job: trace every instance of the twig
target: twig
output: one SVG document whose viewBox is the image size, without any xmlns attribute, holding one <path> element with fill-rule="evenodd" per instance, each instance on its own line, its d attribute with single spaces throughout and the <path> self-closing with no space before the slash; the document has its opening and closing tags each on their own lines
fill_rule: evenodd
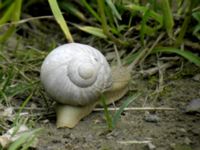
<svg viewBox="0 0 200 150">
<path fill-rule="evenodd" d="M 123 110 L 127 111 L 131 110 L 130 111 L 132 110 L 134 111 L 138 111 L 153 110 L 162 110 L 160 111 L 164 110 L 163 111 L 167 110 L 165 111 L 175 110 L 175 108 L 165 107 L 128 107 Z M 40 111 L 44 110 L 43 111 L 47 109 L 45 108 L 36 108 L 26 107 L 22 109 L 27 110 L 42 110 Z M 110 107 L 109 106 L 108 110 L 111 111 L 119 110 L 119 107 L 114 107 L 116 108 Z M 92 111 L 104 111 L 104 109 L 102 108 L 96 108 Z M 19 109 L 18 107 L 14 107 L 14 109 L 18 110 Z"/>
<path fill-rule="evenodd" d="M 156 46 L 160 40 L 161 40 L 164 35 L 163 33 L 161 34 L 160 35 L 149 49 L 148 46 L 140 53 L 137 57 L 128 67 L 131 71 L 135 66 L 136 64 L 141 63 L 144 61 L 144 60 L 151 52 Z"/>
<path fill-rule="evenodd" d="M 2 128 L 4 130 L 8 130 L 8 128 L 0 124 L 0 128 Z"/>
<path fill-rule="evenodd" d="M 158 72 L 159 71 L 159 67 L 158 66 L 145 70 L 143 70 L 139 72 L 141 74 L 145 77 L 150 76 Z M 165 69 L 169 68 L 175 64 L 176 63 L 170 62 L 160 65 L 160 69 Z"/>
<path fill-rule="evenodd" d="M 117 143 L 124 144 L 147 144 L 152 142 L 148 140 L 141 141 L 137 140 L 136 140 L 133 140 L 129 141 L 117 141 Z"/>
<path fill-rule="evenodd" d="M 129 108 L 124 108 L 124 111 L 154 111 L 152 110 L 156 111 L 154 110 L 161 111 L 170 111 L 177 110 L 175 108 L 165 107 L 127 107 Z M 109 107 L 108 110 L 111 111 L 119 110 L 121 108 L 117 107 L 115 108 Z M 104 109 L 102 108 L 96 108 L 92 111 L 104 111 Z"/>
<path fill-rule="evenodd" d="M 0 25 L 0 27 L 6 26 L 9 25 L 17 25 L 25 23 L 30 21 L 42 19 L 51 19 L 55 17 L 53 16 L 41 16 L 37 17 L 33 17 L 25 19 L 18 21 L 7 23 Z"/>
<path fill-rule="evenodd" d="M 194 49 L 196 49 L 200 50 L 200 44 L 198 43 L 193 42 L 188 40 L 185 40 L 184 43 L 185 45 L 193 48 Z"/>
<path fill-rule="evenodd" d="M 38 108 L 30 107 L 24 107 L 23 110 L 38 110 L 42 111 L 43 110 L 44 111 L 48 109 L 46 108 L 40 108 L 36 107 Z M 19 110 L 21 108 L 19 107 L 14 107 L 15 110 Z"/>
<path fill-rule="evenodd" d="M 157 45 L 164 36 L 164 33 L 161 33 L 153 44 L 147 51 L 148 52 L 144 53 L 144 55 L 141 59 L 139 63 L 142 63 L 145 59 L 152 51 Z"/>
<path fill-rule="evenodd" d="M 159 58 L 159 60 L 172 61 L 176 61 L 180 59 L 180 57 L 178 56 L 173 56 L 171 57 L 163 57 Z"/>
<path fill-rule="evenodd" d="M 137 52 L 140 47 L 140 45 L 141 44 L 137 43 L 136 44 L 129 54 L 126 55 L 125 58 L 129 58 L 132 54 L 136 53 L 136 50 Z"/>
<path fill-rule="evenodd" d="M 164 85 L 163 87 L 164 81 L 164 73 L 163 73 L 165 70 L 165 68 L 161 68 L 161 65 L 159 60 L 158 59 L 157 63 L 159 70 L 158 68 L 159 72 L 158 70 L 159 74 L 159 81 L 158 88 L 159 94 L 162 90 L 163 92 Z M 157 55 L 157 57 L 158 57 L 158 56 Z"/>
</svg>

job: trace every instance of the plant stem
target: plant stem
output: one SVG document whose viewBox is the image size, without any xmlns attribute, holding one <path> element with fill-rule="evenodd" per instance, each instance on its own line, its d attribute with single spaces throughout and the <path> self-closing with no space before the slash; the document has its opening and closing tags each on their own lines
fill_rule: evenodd
<svg viewBox="0 0 200 150">
<path fill-rule="evenodd" d="M 101 100 L 104 111 L 104 113 L 108 127 L 109 130 L 112 130 L 113 129 L 112 120 L 111 116 L 108 110 L 108 108 L 106 104 L 106 99 L 104 95 L 102 93 L 101 97 L 100 101 Z"/>
<path fill-rule="evenodd" d="M 176 38 L 175 47 L 179 47 L 180 46 L 182 42 L 186 32 L 191 19 L 192 10 L 194 6 L 190 0 L 188 0 L 188 6 L 189 8 L 187 12 L 186 11 L 186 15 L 183 23 L 179 34 L 177 40 Z"/>
<path fill-rule="evenodd" d="M 103 31 L 107 36 L 109 38 L 114 42 L 119 45 L 128 45 L 128 43 L 120 40 L 113 36 L 109 31 L 109 25 L 108 27 L 105 14 L 104 7 L 105 9 L 105 5 L 104 0 L 98 0 L 98 5 L 100 14 L 102 27 Z"/>
<path fill-rule="evenodd" d="M 94 10 L 88 3 L 86 0 L 81 0 L 81 1 L 88 11 L 100 22 L 101 22 L 101 18 L 99 16 Z"/>
</svg>

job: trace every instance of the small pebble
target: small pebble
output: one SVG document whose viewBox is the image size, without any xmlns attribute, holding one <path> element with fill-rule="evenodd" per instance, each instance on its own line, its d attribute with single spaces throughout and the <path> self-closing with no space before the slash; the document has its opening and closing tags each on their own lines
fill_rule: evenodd
<svg viewBox="0 0 200 150">
<path fill-rule="evenodd" d="M 68 149 L 73 149 L 73 145 L 71 143 L 67 143 L 66 145 L 65 143 L 65 148 Z"/>
<path fill-rule="evenodd" d="M 182 133 L 186 133 L 187 131 L 183 128 L 179 128 L 178 130 Z"/>
<path fill-rule="evenodd" d="M 153 150 L 156 149 L 156 146 L 151 143 L 148 143 L 147 145 L 149 150 Z"/>
<path fill-rule="evenodd" d="M 196 74 L 193 78 L 194 81 L 200 81 L 200 74 Z"/>
<path fill-rule="evenodd" d="M 106 136 L 106 139 L 110 139 L 109 140 L 113 139 L 113 136 Z"/>
<path fill-rule="evenodd" d="M 45 124 L 49 123 L 49 121 L 50 120 L 46 119 L 41 122 Z"/>
<path fill-rule="evenodd" d="M 200 99 L 194 99 L 191 101 L 190 102 L 186 107 L 185 112 L 190 114 L 199 113 L 200 113 Z"/>
<path fill-rule="evenodd" d="M 189 145 L 193 142 L 187 137 L 185 137 L 184 142 L 186 145 Z"/>
<path fill-rule="evenodd" d="M 88 134 L 90 135 L 87 135 L 86 139 L 87 141 L 91 141 L 95 138 L 91 135 L 93 134 Z"/>
<path fill-rule="evenodd" d="M 144 120 L 148 122 L 152 122 L 155 123 L 159 121 L 160 121 L 160 119 L 156 114 L 152 114 L 148 112 L 146 114 L 145 112 Z"/>
<path fill-rule="evenodd" d="M 69 135 L 68 133 L 68 138 L 74 140 L 75 140 L 76 137 L 71 133 Z"/>
<path fill-rule="evenodd" d="M 195 128 L 197 129 L 193 128 L 193 130 L 191 130 L 191 133 L 195 136 L 199 136 L 200 134 L 200 133 L 199 129 Z"/>
</svg>

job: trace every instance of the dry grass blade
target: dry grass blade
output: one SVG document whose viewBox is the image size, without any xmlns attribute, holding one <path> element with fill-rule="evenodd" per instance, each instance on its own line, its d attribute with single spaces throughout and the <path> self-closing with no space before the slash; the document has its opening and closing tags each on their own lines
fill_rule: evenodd
<svg viewBox="0 0 200 150">
<path fill-rule="evenodd" d="M 59 8 L 58 4 L 56 0 L 48 0 L 49 3 L 54 16 L 55 16 L 56 21 L 57 21 L 65 35 L 67 40 L 70 42 L 74 42 L 74 41 L 67 25 L 61 12 Z"/>
<path fill-rule="evenodd" d="M 152 142 L 148 140 L 141 141 L 137 140 L 132 140 L 130 141 L 117 141 L 118 143 L 127 145 L 128 144 L 147 144 Z"/>
<path fill-rule="evenodd" d="M 104 31 L 100 28 L 95 27 L 91 26 L 80 26 L 76 24 L 73 24 L 74 26 L 81 30 L 85 32 L 93 35 L 98 37 L 106 39 L 108 37 L 102 32 Z"/>
<path fill-rule="evenodd" d="M 164 35 L 164 33 L 160 34 L 160 35 L 149 49 L 147 46 L 145 49 L 141 51 L 135 59 L 128 67 L 130 70 L 134 68 L 136 65 L 136 64 L 140 62 L 140 63 L 144 61 L 144 60 L 152 51 L 163 37 Z"/>
<path fill-rule="evenodd" d="M 33 17 L 25 19 L 20 20 L 18 21 L 14 21 L 10 23 L 1 24 L 0 27 L 0 28 L 5 26 L 18 25 L 31 21 L 35 20 L 44 19 L 51 19 L 55 17 L 53 16 L 41 16 L 37 17 Z"/>
<path fill-rule="evenodd" d="M 177 110 L 175 108 L 165 107 L 129 107 L 122 109 L 125 111 L 172 111 Z M 115 111 L 121 109 L 117 107 L 116 108 L 112 108 L 111 107 L 107 108 L 108 110 L 109 111 Z M 101 108 L 96 108 L 92 111 L 102 111 L 105 109 Z"/>
</svg>

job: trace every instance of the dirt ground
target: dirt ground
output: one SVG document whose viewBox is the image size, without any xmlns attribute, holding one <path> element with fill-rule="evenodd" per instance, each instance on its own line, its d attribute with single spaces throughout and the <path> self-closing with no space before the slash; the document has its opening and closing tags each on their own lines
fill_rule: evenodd
<svg viewBox="0 0 200 150">
<path fill-rule="evenodd" d="M 185 109 L 189 102 L 200 97 L 200 79 L 198 79 L 199 69 L 190 63 L 189 63 L 182 68 L 177 67 L 167 71 L 164 75 L 163 91 L 157 95 L 151 93 L 154 93 L 158 84 L 158 78 L 156 75 L 149 78 L 138 77 L 134 79 L 130 86 L 130 92 L 126 95 L 130 95 L 135 92 L 140 92 L 143 94 L 137 100 L 131 103 L 130 107 L 141 107 L 145 106 L 154 107 L 166 107 L 175 108 L 175 110 L 147 111 L 124 111 L 120 119 L 117 124 L 116 128 L 109 132 L 104 117 L 103 111 L 99 112 L 94 112 L 83 120 L 73 129 L 56 129 L 55 122 L 55 117 L 51 118 L 47 124 L 42 122 L 37 125 L 45 128 L 44 134 L 39 139 L 38 150 L 81 150 L 136 150 L 145 149 L 168 150 L 200 150 L 200 113 L 195 113 L 189 114 L 185 113 Z M 119 107 L 123 100 L 115 104 Z"/>
</svg>

